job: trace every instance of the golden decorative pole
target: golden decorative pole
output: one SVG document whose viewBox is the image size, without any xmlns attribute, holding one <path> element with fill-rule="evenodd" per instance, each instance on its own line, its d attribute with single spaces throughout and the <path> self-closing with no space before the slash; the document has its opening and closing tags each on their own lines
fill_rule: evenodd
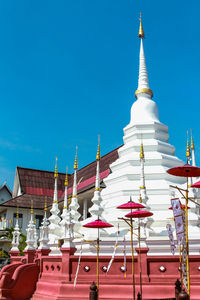
<svg viewBox="0 0 200 300">
<path fill-rule="evenodd" d="M 134 263 L 134 255 L 133 240 L 133 219 L 132 217 L 130 218 L 131 222 L 131 227 L 130 225 L 131 229 L 131 247 L 132 263 L 132 272 L 133 288 L 133 299 L 135 300 L 135 278 Z M 131 212 L 132 214 L 132 210 L 131 208 Z"/>
<path fill-rule="evenodd" d="M 187 183 L 185 200 L 185 229 L 186 241 L 187 259 L 187 284 L 188 294 L 190 297 L 190 282 L 189 265 L 189 248 L 188 231 L 188 176 L 187 178 Z M 187 149 L 186 151 L 187 163 L 188 165 L 191 157 L 189 141 L 188 136 L 188 131 L 187 133 Z"/>
</svg>

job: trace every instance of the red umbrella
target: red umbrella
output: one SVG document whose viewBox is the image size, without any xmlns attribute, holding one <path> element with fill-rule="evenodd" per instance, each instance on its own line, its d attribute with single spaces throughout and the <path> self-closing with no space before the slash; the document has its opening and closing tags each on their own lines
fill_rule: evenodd
<svg viewBox="0 0 200 300">
<path fill-rule="evenodd" d="M 99 229 L 103 228 L 107 228 L 112 227 L 114 226 L 110 224 L 106 222 L 105 222 L 98 218 L 98 219 L 92 222 L 88 223 L 84 225 L 83 226 L 83 227 L 90 228 L 97 228 L 98 230 L 97 247 L 97 286 L 98 294 L 97 299 L 99 299 Z"/>
<path fill-rule="evenodd" d="M 103 220 L 98 219 L 94 221 L 86 224 L 84 225 L 83 226 L 83 227 L 92 228 L 105 228 L 112 227 L 114 226 L 110 224 L 102 221 Z"/>
<path fill-rule="evenodd" d="M 133 202 L 131 199 L 130 201 L 117 207 L 117 209 L 136 209 L 145 208 L 145 206 L 139 203 Z"/>
<path fill-rule="evenodd" d="M 182 210 L 183 208 L 185 211 L 185 205 L 181 204 L 180 206 Z M 172 210 L 173 209 L 172 206 L 168 209 Z M 188 207 L 187 205 L 187 209 L 190 209 L 189 205 Z"/>
<path fill-rule="evenodd" d="M 200 181 L 197 182 L 192 185 L 191 186 L 191 187 L 196 188 L 200 188 Z"/>
<path fill-rule="evenodd" d="M 175 176 L 186 177 L 199 177 L 200 175 L 200 168 L 198 167 L 193 166 L 186 164 L 186 165 L 175 167 L 167 170 L 167 174 L 168 173 Z"/>
<path fill-rule="evenodd" d="M 148 211 L 147 211 L 138 210 L 134 211 L 125 215 L 125 217 L 132 218 L 142 218 L 149 217 L 153 215 L 153 213 Z"/>
</svg>

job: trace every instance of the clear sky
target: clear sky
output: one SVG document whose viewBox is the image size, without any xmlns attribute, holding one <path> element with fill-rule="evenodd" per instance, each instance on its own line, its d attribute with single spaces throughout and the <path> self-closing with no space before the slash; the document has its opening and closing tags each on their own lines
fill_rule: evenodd
<svg viewBox="0 0 200 300">
<path fill-rule="evenodd" d="M 199 105 L 200 99 L 200 20 L 199 16 L 200 1 L 172 1 L 94 0 L 62 0 L 58 1 L 44 0 L 27 1 L 1 0 L 0 5 L 0 97 L 1 108 L 0 127 L 0 183 L 6 180 L 12 189 L 16 166 L 48 170 L 54 170 L 55 156 L 58 156 L 58 170 L 64 172 L 67 164 L 72 172 L 76 144 L 78 148 L 78 156 L 79 168 L 96 159 L 97 134 L 101 134 L 101 153 L 105 154 L 122 144 L 123 128 L 129 123 L 131 106 L 134 100 L 134 92 L 137 87 L 139 47 L 138 31 L 139 23 L 138 19 L 140 10 L 142 12 L 145 35 L 144 48 L 149 76 L 150 86 L 154 93 L 154 99 L 157 103 L 161 122 L 169 126 L 170 141 L 176 148 L 176 155 L 185 160 L 186 129 L 193 129 L 197 155 L 197 162 L 199 161 L 200 139 L 199 123 L 200 113 Z"/>
</svg>

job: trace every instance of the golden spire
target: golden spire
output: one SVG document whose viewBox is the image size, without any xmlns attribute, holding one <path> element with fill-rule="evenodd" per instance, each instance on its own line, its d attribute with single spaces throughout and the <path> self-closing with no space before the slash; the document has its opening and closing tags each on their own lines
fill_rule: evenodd
<svg viewBox="0 0 200 300">
<path fill-rule="evenodd" d="M 141 142 L 140 156 L 140 159 L 144 159 L 144 154 L 143 143 Z"/>
<path fill-rule="evenodd" d="M 55 170 L 54 174 L 54 178 L 58 178 L 58 174 L 57 165 L 57 157 L 56 157 Z"/>
<path fill-rule="evenodd" d="M 187 144 L 186 157 L 189 158 L 191 157 L 190 148 L 188 136 L 188 130 L 187 132 Z"/>
<path fill-rule="evenodd" d="M 67 171 L 68 173 L 68 168 L 67 166 L 66 171 L 65 181 L 64 185 L 67 186 L 68 186 L 68 176 Z"/>
<path fill-rule="evenodd" d="M 74 166 L 74 170 L 77 170 L 78 169 L 77 156 L 77 151 L 78 147 L 76 145 L 76 152 Z"/>
<path fill-rule="evenodd" d="M 100 152 L 100 136 L 98 136 L 98 144 L 97 151 L 96 160 L 100 160 L 101 159 Z"/>
<path fill-rule="evenodd" d="M 194 144 L 192 133 L 192 128 L 191 131 L 191 150 L 194 150 L 195 149 Z"/>
<path fill-rule="evenodd" d="M 47 209 L 47 196 L 45 196 L 44 210 L 46 213 Z"/>
<path fill-rule="evenodd" d="M 33 214 L 33 200 L 31 198 L 31 214 Z"/>
<path fill-rule="evenodd" d="M 139 31 L 139 35 L 137 35 L 141 38 L 144 38 L 145 34 L 144 36 L 144 32 L 142 24 L 141 13 L 140 14 L 140 19 L 139 17 L 140 24 Z"/>
<path fill-rule="evenodd" d="M 17 210 L 16 219 L 19 219 L 19 208 L 17 206 Z"/>
</svg>

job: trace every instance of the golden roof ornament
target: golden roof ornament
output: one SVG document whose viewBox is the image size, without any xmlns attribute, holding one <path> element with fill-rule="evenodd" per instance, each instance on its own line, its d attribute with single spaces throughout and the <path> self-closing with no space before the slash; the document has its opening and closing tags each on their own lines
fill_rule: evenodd
<svg viewBox="0 0 200 300">
<path fill-rule="evenodd" d="M 100 152 L 100 136 L 98 136 L 98 144 L 97 151 L 96 160 L 100 160 L 101 159 Z"/>
<path fill-rule="evenodd" d="M 56 157 L 55 170 L 54 174 L 54 178 L 58 178 L 58 174 L 57 165 L 57 157 Z"/>
<path fill-rule="evenodd" d="M 19 208 L 17 206 L 17 210 L 16 219 L 19 219 Z"/>
<path fill-rule="evenodd" d="M 144 38 L 145 37 L 142 23 L 141 14 L 140 12 L 140 18 L 139 19 L 140 23 L 139 30 L 139 36 L 138 34 L 139 38 Z"/>
<path fill-rule="evenodd" d="M 192 134 L 192 129 L 191 131 L 191 150 L 195 150 L 195 148 Z"/>
<path fill-rule="evenodd" d="M 76 152 L 74 166 L 74 170 L 77 170 L 78 168 L 77 155 L 77 151 L 78 147 L 76 145 Z"/>
<path fill-rule="evenodd" d="M 187 144 L 186 157 L 189 158 L 191 157 L 190 148 L 188 136 L 188 131 L 187 133 Z"/>
<path fill-rule="evenodd" d="M 142 203 L 142 199 L 141 194 L 140 192 L 139 199 L 139 203 Z"/>
<path fill-rule="evenodd" d="M 44 210 L 46 213 L 47 209 L 47 196 L 45 196 Z"/>
<path fill-rule="evenodd" d="M 144 154 L 143 143 L 141 142 L 140 156 L 140 159 L 144 159 Z"/>
<path fill-rule="evenodd" d="M 68 176 L 67 171 L 68 173 L 68 168 L 67 166 L 66 171 L 65 181 L 64 185 L 67 186 L 68 186 Z"/>
<path fill-rule="evenodd" d="M 31 214 L 33 214 L 33 200 L 31 198 Z"/>
</svg>

